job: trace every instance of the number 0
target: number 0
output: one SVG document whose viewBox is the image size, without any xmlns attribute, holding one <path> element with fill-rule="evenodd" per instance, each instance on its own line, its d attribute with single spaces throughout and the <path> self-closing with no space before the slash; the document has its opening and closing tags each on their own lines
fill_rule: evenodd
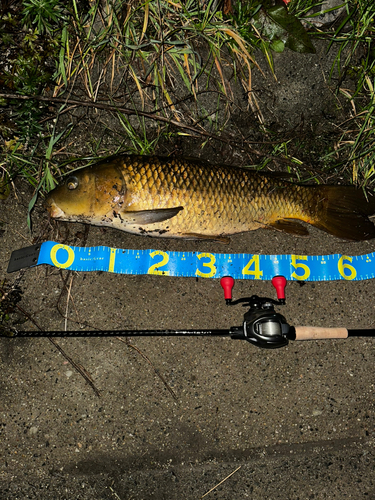
<svg viewBox="0 0 375 500">
<path fill-rule="evenodd" d="M 75 257 L 74 250 L 70 247 L 66 245 L 62 244 L 56 244 L 51 248 L 50 255 L 51 260 L 56 267 L 63 269 L 65 269 L 73 264 Z M 57 253 L 59 249 L 63 249 L 67 251 L 68 255 L 67 260 L 63 263 L 58 261 L 57 258 Z"/>
</svg>

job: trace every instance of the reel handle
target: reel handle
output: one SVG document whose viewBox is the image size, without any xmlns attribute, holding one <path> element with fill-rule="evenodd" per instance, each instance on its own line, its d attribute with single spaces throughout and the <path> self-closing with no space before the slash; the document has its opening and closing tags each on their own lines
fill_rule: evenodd
<svg viewBox="0 0 375 500">
<path fill-rule="evenodd" d="M 277 297 L 280 302 L 285 303 L 285 289 L 287 282 L 286 278 L 284 276 L 278 275 L 272 278 L 271 282 L 274 287 L 276 290 Z"/>
<path fill-rule="evenodd" d="M 232 290 L 234 286 L 234 279 L 230 276 L 225 276 L 221 278 L 220 283 L 224 291 L 224 297 L 226 301 L 226 304 L 229 304 L 232 300 Z"/>
</svg>

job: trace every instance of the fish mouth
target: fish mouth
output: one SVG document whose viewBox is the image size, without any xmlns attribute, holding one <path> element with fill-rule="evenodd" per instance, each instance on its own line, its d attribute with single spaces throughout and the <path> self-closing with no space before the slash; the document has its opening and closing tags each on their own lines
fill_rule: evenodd
<svg viewBox="0 0 375 500">
<path fill-rule="evenodd" d="M 52 199 L 47 199 L 46 204 L 46 208 L 49 214 L 52 218 L 64 218 L 66 215 L 64 211 L 60 209 Z"/>
</svg>

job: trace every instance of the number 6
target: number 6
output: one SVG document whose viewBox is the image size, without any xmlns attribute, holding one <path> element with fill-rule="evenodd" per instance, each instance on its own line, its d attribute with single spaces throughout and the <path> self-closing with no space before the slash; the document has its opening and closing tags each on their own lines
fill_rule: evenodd
<svg viewBox="0 0 375 500">
<path fill-rule="evenodd" d="M 352 262 L 352 257 L 345 256 L 341 256 L 341 257 L 338 262 L 338 269 L 341 276 L 346 280 L 352 280 L 356 277 L 357 273 L 355 268 L 351 265 L 343 262 L 345 260 L 349 260 L 347 261 Z M 344 271 L 346 269 L 351 272 L 347 275 Z"/>
</svg>

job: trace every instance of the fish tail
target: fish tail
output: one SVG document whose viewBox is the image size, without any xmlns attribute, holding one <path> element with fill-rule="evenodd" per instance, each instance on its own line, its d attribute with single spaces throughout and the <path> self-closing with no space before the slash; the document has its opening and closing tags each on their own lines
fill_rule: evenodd
<svg viewBox="0 0 375 500">
<path fill-rule="evenodd" d="M 319 191 L 318 202 L 316 205 L 316 218 L 310 222 L 312 225 L 333 235 L 347 240 L 360 241 L 375 238 L 375 226 L 367 216 L 375 214 L 375 197 L 366 197 L 363 191 L 352 186 L 324 186 L 317 188 Z"/>
</svg>

